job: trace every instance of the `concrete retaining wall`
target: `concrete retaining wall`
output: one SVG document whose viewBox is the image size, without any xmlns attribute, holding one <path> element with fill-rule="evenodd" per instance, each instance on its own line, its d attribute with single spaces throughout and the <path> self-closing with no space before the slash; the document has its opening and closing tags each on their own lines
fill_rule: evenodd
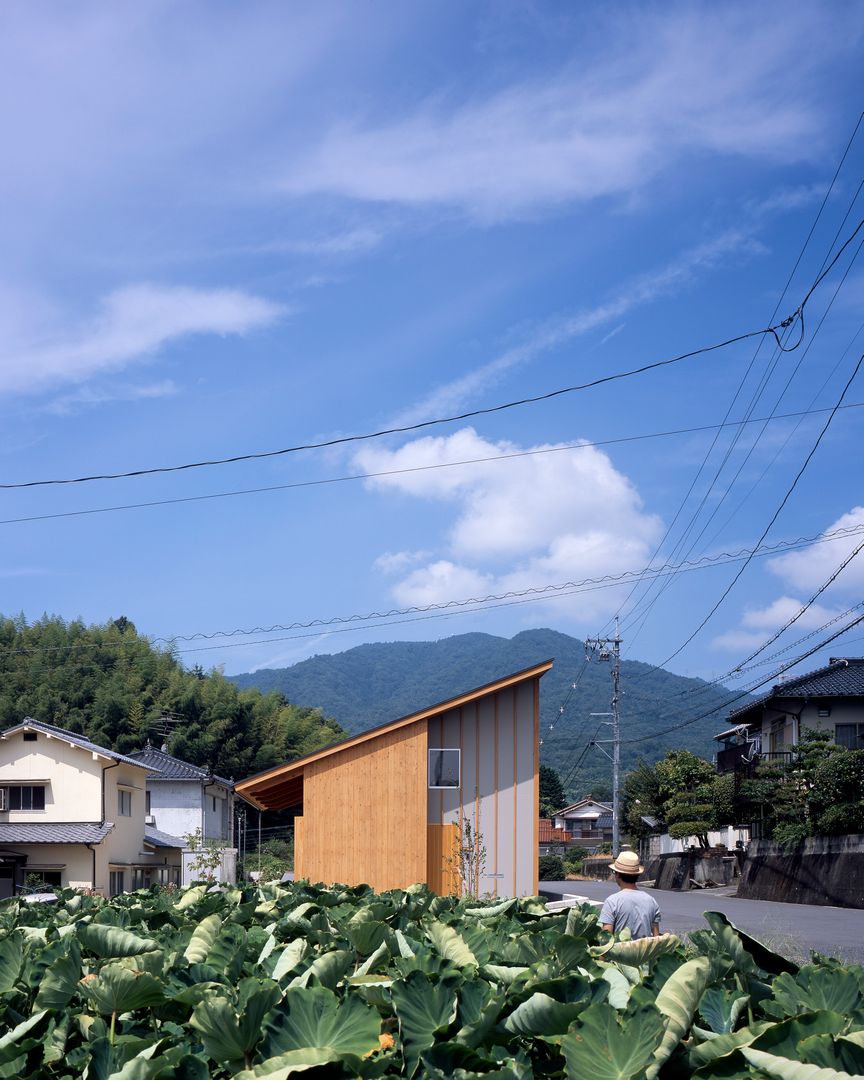
<svg viewBox="0 0 864 1080">
<path fill-rule="evenodd" d="M 794 848 L 784 849 L 773 842 L 764 840 L 753 841 L 748 850 L 737 895 L 743 898 L 859 908 L 864 907 L 864 835 L 811 838 Z"/>
<path fill-rule="evenodd" d="M 680 853 L 672 853 L 660 855 L 650 861 L 642 878 L 655 881 L 655 888 L 679 891 L 691 889 L 691 880 L 699 883 L 728 885 L 733 883 L 738 874 L 738 859 L 735 853 L 729 852 L 712 851 L 704 854 L 698 851 L 688 851 Z"/>
</svg>

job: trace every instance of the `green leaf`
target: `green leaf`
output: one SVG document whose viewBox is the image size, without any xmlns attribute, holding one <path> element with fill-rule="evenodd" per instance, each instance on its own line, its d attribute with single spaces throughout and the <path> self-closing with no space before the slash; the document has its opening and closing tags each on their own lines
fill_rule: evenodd
<svg viewBox="0 0 864 1080">
<path fill-rule="evenodd" d="M 196 927 L 184 952 L 185 959 L 190 963 L 201 963 L 205 962 L 222 926 L 222 921 L 219 915 L 214 913 L 204 918 Z"/>
<path fill-rule="evenodd" d="M 726 991 L 719 987 L 713 986 L 705 990 L 699 1005 L 699 1012 L 713 1032 L 720 1034 L 731 1032 L 750 1001 L 749 995 Z"/>
<path fill-rule="evenodd" d="M 518 966 L 487 964 L 482 967 L 480 973 L 487 979 L 505 986 L 510 985 L 520 977 L 525 975 L 530 969 L 526 966 Z"/>
<path fill-rule="evenodd" d="M 111 958 L 135 956 L 145 953 L 158 950 L 158 945 L 154 940 L 143 938 L 122 928 L 100 924 L 92 923 L 78 926 L 77 933 L 79 940 L 89 951 L 102 958 Z"/>
<path fill-rule="evenodd" d="M 744 1047 L 741 1051 L 748 1063 L 778 1080 L 861 1080 L 847 1073 L 830 1068 L 826 1068 L 771 1054 L 749 1047 Z"/>
<path fill-rule="evenodd" d="M 289 982 L 289 988 L 321 985 L 333 991 L 351 966 L 353 958 L 351 953 L 343 950 L 338 950 L 325 953 L 317 957 L 308 968 Z"/>
<path fill-rule="evenodd" d="M 620 1011 L 626 1009 L 632 988 L 632 984 L 620 969 L 610 965 L 604 969 L 602 977 L 609 985 L 608 1000 L 609 1004 Z"/>
<path fill-rule="evenodd" d="M 786 973 L 779 975 L 772 984 L 774 1002 L 765 1002 L 762 1007 L 771 1015 L 783 1017 L 824 1010 L 846 1014 L 862 1006 L 861 988 L 854 972 L 840 967 L 823 968 L 817 967 L 808 967 L 801 970 L 795 978 Z"/>
<path fill-rule="evenodd" d="M 23 958 L 24 938 L 20 931 L 14 930 L 0 942 L 0 993 L 6 993 L 13 989 L 19 977 Z"/>
<path fill-rule="evenodd" d="M 268 1057 L 276 1057 L 289 1051 L 326 1050 L 338 1056 L 349 1055 L 361 1058 L 379 1047 L 380 1018 L 376 1010 L 366 1005 L 355 994 L 349 994 L 341 1003 L 333 992 L 323 987 L 288 990 L 280 1009 L 272 1015 L 267 1025 L 265 1049 Z"/>
<path fill-rule="evenodd" d="M 751 1026 L 740 1029 L 735 1032 L 717 1035 L 717 1037 L 693 1046 L 689 1049 L 689 1063 L 691 1068 L 695 1069 L 726 1056 L 738 1049 L 754 1042 L 767 1030 L 772 1026 L 769 1022 L 757 1022 Z"/>
<path fill-rule="evenodd" d="M 242 1071 L 236 1074 L 234 1080 L 281 1080 L 295 1073 L 307 1071 L 316 1067 L 340 1060 L 340 1055 L 333 1050 L 317 1048 L 304 1048 L 299 1050 L 290 1051 L 270 1058 L 251 1069 Z"/>
<path fill-rule="evenodd" d="M 799 1043 L 796 1052 L 796 1057 L 807 1062 L 829 1068 L 835 1068 L 859 1076 L 864 1075 L 864 1032 L 856 1033 L 862 1041 L 843 1037 L 835 1038 L 828 1034 L 810 1036 Z"/>
<path fill-rule="evenodd" d="M 189 888 L 183 892 L 175 906 L 178 911 L 183 911 L 196 904 L 202 900 L 206 895 L 209 887 L 205 885 L 197 885 Z"/>
<path fill-rule="evenodd" d="M 92 974 L 87 976 L 78 983 L 79 990 L 96 1008 L 102 1015 L 118 1014 L 147 1006 L 161 1004 L 164 999 L 164 994 L 160 983 L 148 972 L 135 971 L 117 962 L 103 967 L 98 975 Z"/>
<path fill-rule="evenodd" d="M 81 966 L 80 947 L 77 940 L 71 939 L 65 945 L 66 950 L 65 954 L 57 957 L 43 975 L 37 991 L 34 1004 L 36 1008 L 59 1010 L 64 1009 L 76 992 L 81 974 Z"/>
<path fill-rule="evenodd" d="M 601 947 L 592 947 L 589 951 L 592 956 L 608 961 L 612 960 L 632 966 L 638 966 L 651 962 L 659 956 L 675 952 L 681 944 L 680 939 L 675 934 L 664 934 L 657 937 L 647 937 L 626 941 L 614 941 Z"/>
<path fill-rule="evenodd" d="M 535 992 L 526 1000 L 517 1006 L 505 1019 L 502 1026 L 510 1035 L 547 1036 L 563 1034 L 567 1031 L 569 1026 L 585 1009 L 584 1001 L 570 1002 L 560 1002 L 543 992 Z"/>
<path fill-rule="evenodd" d="M 280 992 L 277 984 L 270 980 L 250 978 L 243 980 L 238 989 L 238 999 L 236 1007 L 223 992 L 208 993 L 194 1008 L 189 1024 L 198 1031 L 207 1052 L 214 1060 L 232 1067 L 248 1064 L 248 1059 L 261 1037 L 265 1019 L 280 999 Z"/>
<path fill-rule="evenodd" d="M 653 1055 L 655 1059 L 646 1072 L 647 1080 L 653 1080 L 674 1049 L 687 1033 L 699 1002 L 708 984 L 716 973 L 716 966 L 706 957 L 697 957 L 682 965 L 664 983 L 655 1000 L 656 1007 L 666 1019 L 663 1038 Z"/>
<path fill-rule="evenodd" d="M 275 981 L 280 982 L 284 977 L 295 969 L 308 953 L 308 945 L 302 938 L 298 938 L 287 945 L 278 955 L 271 976 Z"/>
<path fill-rule="evenodd" d="M 794 975 L 798 970 L 798 965 L 769 949 L 737 927 L 721 912 L 708 911 L 703 914 L 722 946 L 729 954 L 739 969 L 746 973 L 751 972 L 753 963 L 764 972 L 775 975 L 784 972 Z"/>
<path fill-rule="evenodd" d="M 586 1009 L 572 1031 L 561 1040 L 569 1080 L 627 1080 L 644 1075 L 663 1036 L 664 1030 L 663 1019 L 653 1006 L 643 1006 L 619 1024 L 616 1009 L 604 1002 L 598 1002 Z"/>
<path fill-rule="evenodd" d="M 419 971 L 412 971 L 405 980 L 395 981 L 391 989 L 394 1010 L 399 1021 L 407 1077 L 412 1077 L 417 1069 L 421 1054 L 433 1044 L 437 1036 L 446 1032 L 456 1017 L 457 999 L 453 981 L 443 979 L 434 985 L 425 974 Z"/>
<path fill-rule="evenodd" d="M 516 905 L 516 898 L 510 898 L 499 903 L 481 907 L 465 908 L 464 914 L 470 917 L 484 919 L 492 919 L 499 918 L 505 914 Z"/>
<path fill-rule="evenodd" d="M 814 1035 L 825 1034 L 836 1035 L 845 1031 L 848 1022 L 846 1017 L 829 1011 L 820 1011 L 795 1017 L 770 1025 L 754 1044 L 755 1048 L 783 1057 L 796 1058 L 798 1054 L 798 1047 L 803 1040 Z"/>
<path fill-rule="evenodd" d="M 452 927 L 437 920 L 432 920 L 426 928 L 427 935 L 438 953 L 461 968 L 471 965 L 479 967 L 477 959 L 460 934 Z"/>
</svg>

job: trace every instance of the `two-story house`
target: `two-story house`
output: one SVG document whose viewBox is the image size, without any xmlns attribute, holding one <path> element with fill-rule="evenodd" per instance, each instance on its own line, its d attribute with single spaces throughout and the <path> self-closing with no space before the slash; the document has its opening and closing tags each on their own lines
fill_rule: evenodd
<svg viewBox="0 0 864 1080">
<path fill-rule="evenodd" d="M 85 888 L 112 895 L 155 882 L 169 883 L 179 881 L 180 854 L 175 836 L 145 835 L 145 805 L 148 765 L 94 743 L 82 735 L 27 718 L 0 734 L 0 898 L 12 895 L 36 879 L 49 886 Z"/>
<path fill-rule="evenodd" d="M 234 846 L 234 785 L 232 781 L 169 754 L 165 747 L 158 749 L 148 744 L 144 750 L 133 752 L 130 757 L 148 770 L 145 798 L 145 810 L 148 836 L 165 835 L 184 839 L 182 884 L 187 884 L 196 877 L 196 862 L 199 854 L 188 841 L 196 833 L 204 846 L 215 846 L 220 852 L 221 864 L 216 875 L 222 881 L 236 881 L 236 850 Z"/>
<path fill-rule="evenodd" d="M 769 692 L 728 714 L 729 727 L 714 737 L 720 745 L 717 754 L 718 772 L 745 771 L 758 761 L 788 759 L 806 729 L 826 730 L 836 744 L 851 749 L 864 749 L 864 657 L 851 658 L 832 658 L 826 666 L 775 684 Z"/>
<path fill-rule="evenodd" d="M 581 800 L 556 812 L 553 819 L 553 829 L 565 831 L 571 844 L 584 848 L 596 847 L 602 843 L 612 843 L 612 805 L 595 799 L 590 794 Z"/>
</svg>

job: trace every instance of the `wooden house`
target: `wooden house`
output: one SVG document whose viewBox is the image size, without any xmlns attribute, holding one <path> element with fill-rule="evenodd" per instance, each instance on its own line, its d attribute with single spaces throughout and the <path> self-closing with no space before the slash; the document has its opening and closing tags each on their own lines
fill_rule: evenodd
<svg viewBox="0 0 864 1080">
<path fill-rule="evenodd" d="M 539 680 L 553 665 L 547 661 L 355 736 L 236 784 L 236 793 L 262 810 L 295 809 L 295 876 L 328 883 L 369 884 L 379 891 L 424 882 L 438 892 L 466 891 L 505 897 L 537 893 L 539 770 Z M 468 835 L 475 839 L 465 852 Z"/>
</svg>

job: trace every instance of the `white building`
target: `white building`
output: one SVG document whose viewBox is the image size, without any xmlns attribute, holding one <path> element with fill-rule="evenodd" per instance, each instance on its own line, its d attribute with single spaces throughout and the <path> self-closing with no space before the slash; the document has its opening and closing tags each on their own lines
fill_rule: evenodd
<svg viewBox="0 0 864 1080">
<path fill-rule="evenodd" d="M 50 887 L 87 888 L 109 896 L 156 882 L 166 884 L 179 881 L 182 843 L 172 836 L 145 836 L 147 764 L 98 745 L 79 734 L 27 718 L 0 734 L 0 897 L 8 897 L 39 881 Z"/>
<path fill-rule="evenodd" d="M 187 837 L 198 834 L 204 847 L 217 847 L 221 855 L 221 864 L 214 874 L 221 881 L 236 881 L 236 849 L 234 845 L 234 785 L 231 781 L 171 755 L 166 750 L 149 746 L 129 756 L 148 770 L 146 789 L 146 821 L 149 835 L 165 834 L 169 837 L 180 837 L 184 840 L 182 884 L 187 884 L 200 875 L 195 866 L 201 852 L 188 844 Z"/>
</svg>

